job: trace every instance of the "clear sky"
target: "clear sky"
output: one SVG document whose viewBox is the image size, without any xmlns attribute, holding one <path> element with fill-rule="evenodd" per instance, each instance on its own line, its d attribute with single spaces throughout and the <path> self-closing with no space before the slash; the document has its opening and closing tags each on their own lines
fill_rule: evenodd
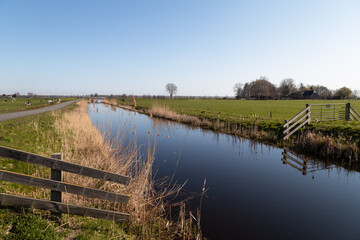
<svg viewBox="0 0 360 240">
<path fill-rule="evenodd" d="M 290 77 L 298 83 L 311 84 L 321 84 L 333 89 L 345 86 L 355 89 L 360 89 L 360 1 L 333 0 L 291 0 L 275 1 L 267 0 L 229 1 L 166 0 L 162 1 L 152 0 L 139 1 L 135 0 L 99 1 L 81 0 L 21 1 L 0 0 L 0 93 L 29 92 L 40 94 L 85 94 L 89 93 L 110 94 L 165 94 L 165 85 L 170 82 L 175 83 L 178 88 L 178 95 L 211 96 L 233 96 L 233 85 L 238 82 L 244 83 L 265 75 L 273 84 L 279 84 L 282 79 Z"/>
</svg>

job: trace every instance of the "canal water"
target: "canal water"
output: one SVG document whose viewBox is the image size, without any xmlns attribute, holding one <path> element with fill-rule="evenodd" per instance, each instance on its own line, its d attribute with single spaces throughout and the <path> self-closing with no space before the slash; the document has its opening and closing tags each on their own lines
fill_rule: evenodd
<svg viewBox="0 0 360 240">
<path fill-rule="evenodd" d="M 181 124 L 148 117 L 148 116 L 101 104 L 90 104 L 88 111 L 94 125 L 99 127 L 103 132 L 110 132 L 115 136 L 120 132 L 129 132 L 130 137 L 125 140 L 130 141 L 132 130 L 135 134 L 137 142 L 144 152 L 147 148 L 148 144 L 152 145 L 156 140 L 156 150 L 154 168 L 155 177 L 159 179 L 174 174 L 174 180 L 180 184 L 185 182 L 184 191 L 200 193 L 205 179 L 208 190 L 202 204 L 202 228 L 204 235 L 210 239 L 360 239 L 360 176 L 359 172 L 347 170 L 343 168 L 325 164 L 316 160 L 311 160 L 300 158 L 288 152 L 289 157 L 284 160 L 284 150 L 255 142 L 223 134 L 219 134 Z M 195 208 L 199 206 L 200 198 L 195 198 L 188 204 Z"/>
</svg>

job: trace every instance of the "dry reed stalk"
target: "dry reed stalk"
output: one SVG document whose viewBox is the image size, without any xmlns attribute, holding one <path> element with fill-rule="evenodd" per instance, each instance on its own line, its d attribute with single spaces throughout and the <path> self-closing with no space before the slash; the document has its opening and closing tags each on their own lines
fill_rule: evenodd
<svg viewBox="0 0 360 240">
<path fill-rule="evenodd" d="M 128 204 L 121 204 L 74 195 L 68 194 L 64 194 L 64 202 L 71 204 L 77 204 L 87 206 L 98 206 L 105 209 L 130 213 L 130 226 L 140 226 L 143 234 L 142 238 L 151 238 L 154 231 L 154 223 L 158 223 L 156 228 L 160 229 L 160 233 L 167 236 L 174 236 L 174 227 L 175 223 L 170 223 L 164 218 L 165 212 L 165 207 L 164 199 L 179 192 L 180 188 L 175 186 L 164 192 L 159 193 L 154 191 L 154 182 L 152 176 L 152 166 L 154 158 L 155 146 L 148 146 L 148 153 L 143 160 L 140 158 L 137 146 L 134 141 L 131 145 L 125 146 L 123 142 L 124 136 L 117 136 L 114 143 L 106 138 L 93 126 L 87 111 L 88 105 L 86 101 L 81 101 L 76 109 L 70 112 L 66 112 L 56 120 L 56 130 L 62 141 L 62 151 L 64 161 L 72 162 L 83 165 L 123 175 L 127 175 L 132 178 L 128 186 L 118 184 L 76 175 L 69 173 L 64 173 L 64 181 L 76 184 L 129 195 L 130 197 Z"/>
<path fill-rule="evenodd" d="M 102 99 L 102 103 L 108 104 L 112 106 L 117 106 L 118 105 L 116 99 L 112 98 L 104 98 L 106 99 Z"/>
<path fill-rule="evenodd" d="M 167 106 L 153 105 L 149 113 L 152 116 L 160 117 L 163 118 L 176 121 L 193 125 L 198 126 L 209 127 L 211 124 L 208 120 L 204 119 L 205 120 L 200 120 L 199 118 L 182 114 L 179 114 L 174 112 L 168 107 Z"/>
<path fill-rule="evenodd" d="M 293 144 L 294 148 L 295 148 L 301 152 L 305 152 L 323 158 L 327 158 L 331 157 L 335 159 L 340 159 L 343 161 L 345 160 L 350 163 L 359 160 L 359 152 L 357 144 L 354 142 L 350 142 L 345 140 L 340 137 L 337 139 L 335 139 L 331 136 L 325 135 L 319 132 L 306 131 L 301 134 L 298 138 L 296 138 Z"/>
<path fill-rule="evenodd" d="M 65 194 L 64 198 L 67 203 L 92 206 L 96 204 L 106 209 L 131 212 L 133 217 L 137 219 L 144 220 L 143 209 L 151 200 L 152 183 L 151 182 L 151 168 L 153 156 L 149 155 L 147 159 L 142 162 L 138 161 L 138 155 L 136 147 L 132 148 L 122 149 L 123 145 L 118 145 L 118 149 L 113 149 L 113 144 L 103 138 L 100 133 L 92 124 L 87 112 L 87 102 L 82 101 L 77 109 L 71 112 L 67 112 L 60 118 L 56 122 L 56 129 L 62 140 L 62 150 L 64 161 L 67 161 L 123 175 L 128 175 L 132 177 L 130 184 L 127 186 L 86 177 L 76 175 L 68 173 L 64 173 L 64 181 L 77 184 L 111 191 L 117 193 L 127 194 L 131 196 L 128 205 L 123 205 L 99 200 L 91 199 L 75 195 Z"/>
</svg>

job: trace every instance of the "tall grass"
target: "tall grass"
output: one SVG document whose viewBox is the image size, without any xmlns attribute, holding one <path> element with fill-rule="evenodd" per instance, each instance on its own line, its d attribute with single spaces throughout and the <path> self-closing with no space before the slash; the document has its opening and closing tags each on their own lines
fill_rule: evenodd
<svg viewBox="0 0 360 240">
<path fill-rule="evenodd" d="M 64 202 L 71 204 L 79 204 L 87 206 L 98 206 L 104 209 L 130 213 L 130 221 L 129 226 L 132 231 L 141 238 L 147 239 L 152 238 L 171 238 L 180 234 L 176 228 L 177 222 L 172 222 L 165 218 L 167 208 L 165 198 L 178 192 L 181 188 L 174 186 L 164 191 L 158 192 L 154 190 L 154 180 L 152 176 L 152 166 L 154 159 L 155 146 L 149 146 L 146 156 L 141 156 L 134 140 L 126 146 L 123 140 L 126 136 L 120 134 L 116 137 L 111 138 L 107 136 L 102 136 L 100 132 L 93 126 L 88 114 L 87 109 L 88 103 L 82 100 L 74 111 L 64 113 L 62 117 L 57 120 L 55 124 L 57 133 L 61 136 L 62 142 L 61 150 L 63 154 L 63 160 L 111 172 L 118 174 L 130 176 L 131 180 L 128 186 L 118 184 L 76 175 L 69 173 L 64 173 L 64 181 L 81 185 L 118 193 L 126 194 L 130 196 L 129 204 L 122 204 L 88 198 L 81 196 L 69 194 L 64 194 Z M 193 232 L 190 228 L 187 232 L 191 233 Z"/>
</svg>

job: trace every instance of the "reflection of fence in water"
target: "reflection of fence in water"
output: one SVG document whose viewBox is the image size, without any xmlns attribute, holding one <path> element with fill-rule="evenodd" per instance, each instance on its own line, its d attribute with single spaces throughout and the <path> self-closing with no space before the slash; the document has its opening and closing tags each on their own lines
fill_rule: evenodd
<svg viewBox="0 0 360 240">
<path fill-rule="evenodd" d="M 283 158 L 281 159 L 283 163 L 283 164 L 287 164 L 296 169 L 300 171 L 304 175 L 308 174 L 307 173 L 308 165 L 308 160 L 301 159 L 298 155 L 296 155 L 293 153 L 290 154 L 289 150 L 285 148 L 282 154 Z"/>
<path fill-rule="evenodd" d="M 306 159 L 293 152 L 286 148 L 285 147 L 282 153 L 283 158 L 281 159 L 283 163 L 288 165 L 294 168 L 299 171 L 304 175 L 306 175 L 309 173 L 313 173 L 317 171 L 324 170 L 329 170 L 337 167 L 326 163 L 320 162 L 310 159 Z"/>
</svg>

